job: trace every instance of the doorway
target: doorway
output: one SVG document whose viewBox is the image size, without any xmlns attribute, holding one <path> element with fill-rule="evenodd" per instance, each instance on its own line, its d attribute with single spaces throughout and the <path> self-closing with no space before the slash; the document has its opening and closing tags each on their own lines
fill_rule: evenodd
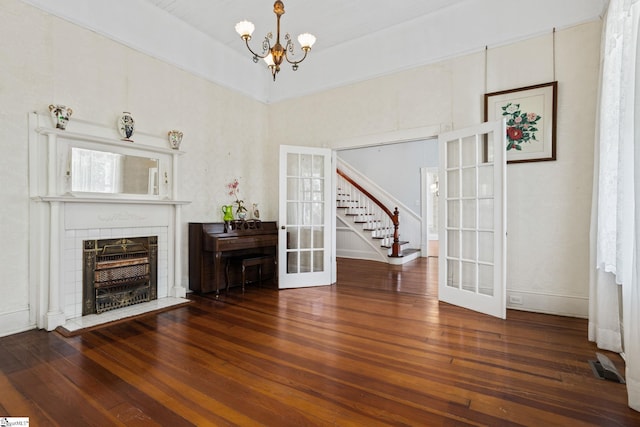
<svg viewBox="0 0 640 427">
<path fill-rule="evenodd" d="M 422 226 L 422 247 L 423 255 L 427 257 L 438 257 L 439 249 L 439 223 L 438 219 L 439 211 L 439 176 L 437 167 L 424 167 L 420 169 L 421 181 Z"/>
</svg>

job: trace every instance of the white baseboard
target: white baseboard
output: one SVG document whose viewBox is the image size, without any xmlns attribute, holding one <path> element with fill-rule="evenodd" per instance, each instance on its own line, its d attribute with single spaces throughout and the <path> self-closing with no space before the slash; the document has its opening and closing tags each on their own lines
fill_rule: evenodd
<svg viewBox="0 0 640 427">
<path fill-rule="evenodd" d="M 30 315 L 28 306 L 11 312 L 0 313 L 0 337 L 6 336 L 17 333 L 22 332 L 36 328 L 36 324 L 30 321 Z"/>
<path fill-rule="evenodd" d="M 507 289 L 507 308 L 512 309 L 573 317 L 582 318 L 588 318 L 588 307 L 589 301 L 588 297 L 543 293 L 539 292 Z"/>
</svg>

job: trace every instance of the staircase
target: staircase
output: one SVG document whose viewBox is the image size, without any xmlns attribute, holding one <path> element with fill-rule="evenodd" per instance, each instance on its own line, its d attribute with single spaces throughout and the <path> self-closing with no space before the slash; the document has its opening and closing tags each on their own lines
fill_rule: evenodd
<svg viewBox="0 0 640 427">
<path fill-rule="evenodd" d="M 395 264 L 403 264 L 415 259 L 420 256 L 420 249 L 411 248 L 410 240 L 400 240 L 400 214 L 397 207 L 392 211 L 344 172 L 338 168 L 337 185 L 337 218 L 348 227 L 378 254 L 378 260 Z"/>
</svg>

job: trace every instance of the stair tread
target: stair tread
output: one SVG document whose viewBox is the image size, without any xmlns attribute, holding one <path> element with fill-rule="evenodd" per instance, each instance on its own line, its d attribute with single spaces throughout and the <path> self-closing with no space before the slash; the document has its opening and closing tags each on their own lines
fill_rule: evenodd
<svg viewBox="0 0 640 427">
<path fill-rule="evenodd" d="M 402 245 L 407 244 L 410 242 L 408 241 L 400 241 L 399 244 Z M 383 248 L 387 248 L 388 249 L 392 247 L 393 246 L 387 245 L 382 245 Z"/>
<path fill-rule="evenodd" d="M 390 258 L 399 258 L 408 256 L 413 254 L 419 252 L 419 249 L 415 249 L 411 248 L 412 249 L 407 249 L 402 251 L 402 252 L 398 257 L 394 257 L 391 255 L 387 256 Z"/>
</svg>

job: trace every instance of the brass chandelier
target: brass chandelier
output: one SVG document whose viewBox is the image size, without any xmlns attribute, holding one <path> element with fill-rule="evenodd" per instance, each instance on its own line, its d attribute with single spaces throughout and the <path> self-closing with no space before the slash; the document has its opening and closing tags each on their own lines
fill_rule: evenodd
<svg viewBox="0 0 640 427">
<path fill-rule="evenodd" d="M 277 31 L 275 45 L 270 45 L 274 35 L 270 32 L 266 35 L 262 43 L 262 54 L 258 54 L 252 50 L 249 45 L 249 41 L 255 28 L 254 24 L 246 20 L 238 23 L 235 27 L 236 31 L 245 42 L 248 49 L 253 55 L 253 60 L 256 64 L 259 59 L 263 59 L 267 64 L 271 71 L 274 82 L 284 59 L 292 65 L 294 71 L 298 70 L 298 64 L 304 61 L 316 40 L 315 36 L 306 32 L 298 36 L 298 40 L 304 53 L 302 59 L 295 61 L 289 57 L 294 55 L 294 45 L 289 34 L 285 34 L 284 38 L 285 42 L 284 48 L 280 41 L 280 18 L 285 13 L 283 1 L 277 0 L 274 4 L 274 12 L 277 17 Z"/>
</svg>

